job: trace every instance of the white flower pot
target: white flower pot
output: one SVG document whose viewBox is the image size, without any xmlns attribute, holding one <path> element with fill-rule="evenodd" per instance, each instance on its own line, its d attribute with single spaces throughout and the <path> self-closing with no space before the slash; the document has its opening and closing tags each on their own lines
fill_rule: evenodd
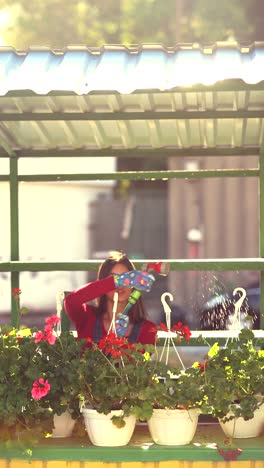
<svg viewBox="0 0 264 468">
<path fill-rule="evenodd" d="M 52 433 L 52 437 L 70 437 L 72 434 L 73 429 L 76 422 L 71 416 L 70 411 L 66 411 L 60 415 L 55 414 L 54 417 L 54 428 Z"/>
<path fill-rule="evenodd" d="M 222 429 L 227 437 L 240 438 L 248 438 L 257 437 L 264 433 L 264 403 L 255 411 L 253 418 L 249 420 L 245 421 L 242 417 L 236 418 L 224 423 L 223 421 L 219 420 L 220 425 Z M 229 416 L 230 414 L 226 415 Z"/>
<path fill-rule="evenodd" d="M 82 408 L 81 412 L 82 412 L 84 419 L 86 430 L 92 443 L 93 444 L 99 446 L 114 447 L 123 446 L 128 444 L 132 436 L 135 427 L 136 421 L 136 417 L 132 415 L 124 418 L 126 423 L 124 427 L 120 428 L 116 427 L 111 420 L 112 416 L 118 416 L 122 414 L 122 410 L 118 410 L 112 411 L 106 415 L 98 412 L 94 409 Z"/>
<path fill-rule="evenodd" d="M 200 410 L 196 408 L 187 410 L 181 409 L 176 409 L 172 410 L 168 409 L 154 409 L 153 414 L 148 423 L 151 436 L 155 443 L 161 445 L 185 445 L 190 443 L 194 436 L 197 426 Z"/>
</svg>

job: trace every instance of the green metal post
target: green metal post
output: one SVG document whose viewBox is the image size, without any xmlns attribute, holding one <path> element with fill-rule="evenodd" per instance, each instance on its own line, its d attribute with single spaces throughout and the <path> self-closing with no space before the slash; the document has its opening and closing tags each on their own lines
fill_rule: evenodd
<svg viewBox="0 0 264 468">
<path fill-rule="evenodd" d="M 10 219 L 11 260 L 11 261 L 15 261 L 19 260 L 19 218 L 18 195 L 18 158 L 10 157 Z M 13 296 L 11 294 L 11 322 L 12 326 L 16 327 L 18 318 L 17 315 L 17 304 L 15 301 Z M 11 271 L 11 292 L 15 288 L 19 288 L 19 271 Z"/>
<path fill-rule="evenodd" d="M 260 257 L 263 258 L 264 256 L 264 142 L 261 147 L 259 159 L 259 169 L 260 173 L 259 180 L 259 212 L 260 234 Z M 260 299 L 260 328 L 263 329 L 264 327 L 264 271 L 260 271 L 260 292 L 261 290 Z"/>
</svg>

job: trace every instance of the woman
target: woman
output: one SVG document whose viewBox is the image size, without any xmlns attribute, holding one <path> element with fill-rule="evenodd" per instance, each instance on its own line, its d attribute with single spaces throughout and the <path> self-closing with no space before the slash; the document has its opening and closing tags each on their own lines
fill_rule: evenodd
<svg viewBox="0 0 264 468">
<path fill-rule="evenodd" d="M 111 252 L 110 255 L 99 268 L 98 277 L 96 281 L 87 284 L 67 295 L 64 302 L 66 312 L 71 320 L 74 324 L 78 334 L 78 338 L 91 338 L 96 343 L 107 334 L 111 326 L 113 317 L 114 297 L 115 292 L 119 293 L 116 309 L 117 324 L 120 316 L 124 311 L 133 288 L 142 291 L 150 291 L 154 278 L 146 272 L 140 272 L 136 270 L 133 264 L 123 252 Z M 128 316 L 129 319 L 125 335 L 129 342 L 138 342 L 144 344 L 154 344 L 157 330 L 156 325 L 147 319 L 142 300 L 140 297 L 129 311 Z M 95 307 L 87 303 L 98 297 L 98 306 Z"/>
</svg>

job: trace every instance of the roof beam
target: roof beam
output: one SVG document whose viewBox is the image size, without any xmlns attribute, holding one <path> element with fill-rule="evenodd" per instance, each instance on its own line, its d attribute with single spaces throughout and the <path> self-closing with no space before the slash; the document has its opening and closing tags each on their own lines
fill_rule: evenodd
<svg viewBox="0 0 264 468">
<path fill-rule="evenodd" d="M 256 83 L 248 83 L 239 78 L 226 78 L 226 79 L 217 81 L 216 83 L 210 84 L 194 84 L 187 86 L 186 85 L 172 86 L 165 89 L 151 88 L 136 89 L 131 92 L 131 95 L 140 94 L 153 94 L 151 93 L 163 94 L 175 92 L 176 93 L 184 93 L 186 94 L 196 92 L 211 92 L 218 91 L 216 92 L 237 91 L 262 91 L 264 88 L 264 80 L 259 81 Z M 28 97 L 35 98 L 50 96 L 52 97 L 57 96 L 61 97 L 66 96 L 70 96 L 107 95 L 115 95 L 119 96 L 123 94 L 115 89 L 110 89 L 92 90 L 84 94 L 79 94 L 77 91 L 73 90 L 66 91 L 66 90 L 55 89 L 43 94 L 34 91 L 30 89 L 17 89 L 8 91 L 5 95 L 5 97 Z"/>
<path fill-rule="evenodd" d="M 264 258 L 234 258 L 226 259 L 218 258 L 216 259 L 201 259 L 197 260 L 191 259 L 160 259 L 160 260 L 170 264 L 170 271 L 234 271 L 241 270 L 264 271 Z M 18 261 L 0 262 L 0 270 L 5 272 L 24 271 L 97 271 L 99 265 L 103 260 L 96 260 L 75 261 L 57 262 L 30 262 Z M 136 266 L 141 267 L 144 263 L 157 262 L 157 259 L 133 260 Z"/>
<path fill-rule="evenodd" d="M 79 174 L 49 174 L 27 175 L 22 175 L 18 176 L 18 181 L 52 181 L 56 182 L 65 181 L 78 181 L 101 180 L 150 180 L 152 181 L 157 180 L 180 179 L 201 179 L 206 178 L 229 177 L 259 177 L 259 170 L 253 168 L 251 169 L 224 169 L 191 171 L 187 170 L 163 171 L 132 171 L 122 172 Z"/>
<path fill-rule="evenodd" d="M 183 157 L 218 156 L 258 156 L 260 150 L 259 146 L 238 147 L 228 147 L 223 146 L 215 148 L 194 147 L 184 148 L 174 148 L 170 147 L 158 148 L 148 148 L 142 147 L 128 148 L 115 148 L 111 147 L 102 149 L 61 147 L 57 148 L 34 148 L 22 149 L 16 148 L 13 150 L 13 154 L 18 157 L 122 157 L 126 158 L 133 157 L 165 158 L 166 157 Z M 7 152 L 0 148 L 0 157 L 7 157 Z"/>
<path fill-rule="evenodd" d="M 0 113 L 0 121 L 4 122 L 13 121 L 96 121 L 106 121 L 129 120 L 174 120 L 207 119 L 222 119 L 255 118 L 264 118 L 264 109 L 258 110 L 252 110 L 242 109 L 240 110 L 206 110 L 202 111 L 194 110 L 164 111 L 158 111 L 128 112 L 124 111 L 116 112 L 36 112 L 25 112 L 21 113 L 17 112 L 4 112 Z"/>
</svg>

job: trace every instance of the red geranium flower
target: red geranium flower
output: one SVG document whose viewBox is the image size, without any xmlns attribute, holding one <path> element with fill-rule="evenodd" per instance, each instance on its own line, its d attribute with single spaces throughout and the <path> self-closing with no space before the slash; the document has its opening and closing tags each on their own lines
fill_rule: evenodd
<svg viewBox="0 0 264 468">
<path fill-rule="evenodd" d="M 127 355 L 126 350 L 130 349 L 134 350 L 135 349 L 133 345 L 127 342 L 126 338 L 114 335 L 116 334 L 112 332 L 111 332 L 100 340 L 98 344 L 99 349 L 103 351 L 106 355 L 110 355 L 115 358 L 119 358 L 123 355 Z"/>
<path fill-rule="evenodd" d="M 188 326 L 184 325 L 183 324 L 182 322 L 178 322 L 178 324 L 175 324 L 172 329 L 174 331 L 179 335 L 183 337 L 188 341 L 189 341 L 191 336 L 191 332 Z"/>
<path fill-rule="evenodd" d="M 163 323 L 162 324 L 161 322 L 159 327 L 161 331 L 168 332 L 173 332 L 189 341 L 191 336 L 191 332 L 188 326 L 182 324 L 184 323 L 180 322 L 176 323 L 178 324 L 173 325 L 173 326 L 170 331 L 167 326 Z"/>
<path fill-rule="evenodd" d="M 199 367 L 201 372 L 205 372 L 205 368 L 209 365 L 208 364 L 207 362 L 203 363 L 198 363 L 198 367 Z"/>
<path fill-rule="evenodd" d="M 38 380 L 34 381 L 31 392 L 32 397 L 35 399 L 40 399 L 47 395 L 50 390 L 50 385 L 48 382 L 48 380 L 43 380 L 45 379 L 41 378 Z"/>
<path fill-rule="evenodd" d="M 12 290 L 12 294 L 13 296 L 17 296 L 17 295 L 21 294 L 21 289 L 17 288 L 13 288 Z"/>
<path fill-rule="evenodd" d="M 21 342 L 23 338 L 21 335 L 17 334 L 17 339 L 18 343 L 22 343 Z"/>
<path fill-rule="evenodd" d="M 126 341 L 126 339 L 124 337 L 116 336 L 115 333 L 111 332 L 110 333 L 101 339 L 98 344 L 99 348 L 103 350 L 106 347 L 110 345 L 114 346 L 119 345 L 117 346 L 123 345 Z"/>
<path fill-rule="evenodd" d="M 159 327 L 161 331 L 168 332 L 170 331 L 164 323 L 160 323 L 160 326 Z"/>
</svg>

